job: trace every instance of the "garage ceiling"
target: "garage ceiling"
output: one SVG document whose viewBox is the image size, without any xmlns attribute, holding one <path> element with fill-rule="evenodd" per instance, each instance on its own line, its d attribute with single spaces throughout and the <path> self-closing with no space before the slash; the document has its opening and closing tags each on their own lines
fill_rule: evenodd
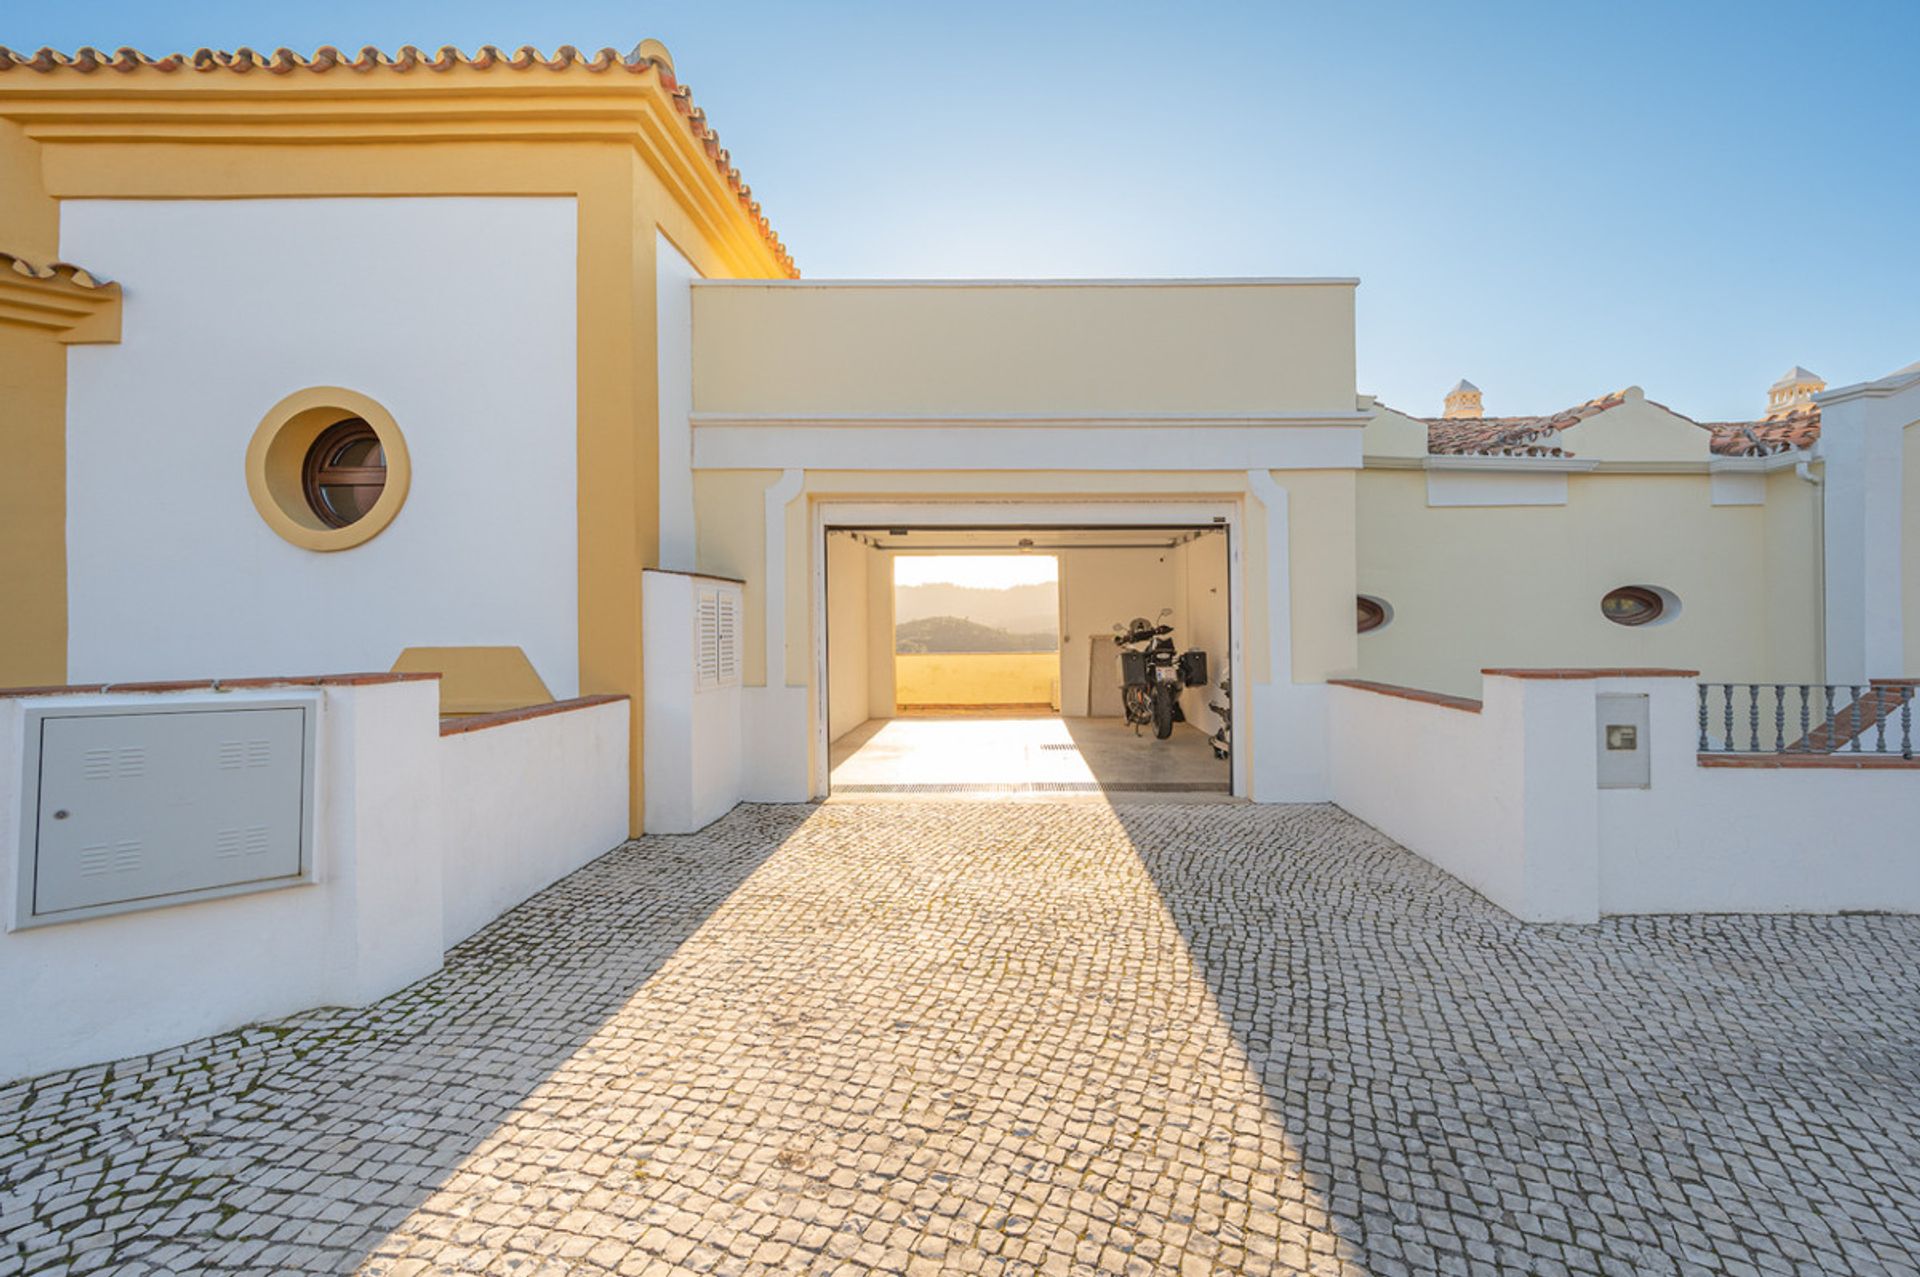
<svg viewBox="0 0 1920 1277">
<path fill-rule="evenodd" d="M 878 528 L 832 529 L 828 531 L 849 533 L 880 550 L 920 552 L 960 551 L 975 552 L 1101 548 L 1167 549 L 1208 534 L 1224 532 L 1223 526 L 1187 527 L 1072 527 L 972 528 L 937 527 L 900 529 Z"/>
</svg>

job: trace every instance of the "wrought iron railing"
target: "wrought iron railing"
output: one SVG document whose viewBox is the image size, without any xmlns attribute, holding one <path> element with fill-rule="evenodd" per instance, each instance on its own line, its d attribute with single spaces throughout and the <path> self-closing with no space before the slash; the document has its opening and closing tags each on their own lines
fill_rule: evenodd
<svg viewBox="0 0 1920 1277">
<path fill-rule="evenodd" d="M 1863 685 L 1751 683 L 1703 683 L 1699 685 L 1699 751 L 1703 753 L 1818 754 L 1871 754 L 1912 760 L 1915 684 L 1877 682 Z"/>
</svg>

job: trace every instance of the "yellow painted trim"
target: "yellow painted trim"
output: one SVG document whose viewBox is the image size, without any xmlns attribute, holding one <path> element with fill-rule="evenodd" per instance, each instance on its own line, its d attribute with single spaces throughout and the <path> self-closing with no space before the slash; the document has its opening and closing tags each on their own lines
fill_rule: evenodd
<svg viewBox="0 0 1920 1277">
<path fill-rule="evenodd" d="M 0 432 L 6 438 L 7 462 L 0 466 L 0 606 L 0 685 L 58 685 L 66 683 L 68 628 L 66 533 L 66 352 L 52 328 L 0 322 Z M 13 265 L 23 257 L 34 264 L 58 259 L 57 203 L 47 194 L 42 180 L 41 151 L 17 126 L 0 119 L 0 248 L 5 248 L 5 274 L 17 276 Z"/>
<path fill-rule="evenodd" d="M 404 437 L 392 415 L 374 399 L 346 388 L 321 386 L 296 391 L 273 406 L 262 419 L 249 444 L 245 460 L 246 483 L 257 512 L 275 533 L 297 547 L 318 552 L 335 552 L 363 544 L 391 525 L 407 498 L 412 470 Z M 344 527 L 329 527 L 308 507 L 301 473 L 306 456 L 317 437 L 332 425 L 357 416 L 372 425 L 386 455 L 387 479 L 380 496 L 366 516 Z"/>
<path fill-rule="evenodd" d="M 515 646 L 439 646 L 405 648 L 392 666 L 392 672 L 438 673 L 441 711 L 444 715 L 490 713 L 548 703 L 555 699 L 522 648 Z"/>
<path fill-rule="evenodd" d="M 609 77 L 580 69 L 505 75 L 468 66 L 424 76 L 343 72 L 298 75 L 177 73 L 143 67 L 106 76 L 62 73 L 0 76 L 0 115 L 42 147 L 49 169 L 46 188 L 57 197 L 75 194 L 71 164 L 93 175 L 80 180 L 102 196 L 113 185 L 146 187 L 146 198 L 158 195 L 147 171 L 116 178 L 98 166 L 118 162 L 109 152 L 242 147 L 250 169 L 272 175 L 268 180 L 298 182 L 311 154 L 332 146 L 436 145 L 435 170 L 466 169 L 465 189 L 435 193 L 480 193 L 503 182 L 452 152 L 481 143 L 502 143 L 518 148 L 580 142 L 612 144 L 641 157 L 682 211 L 726 258 L 727 269 L 704 274 L 790 278 L 798 272 L 750 197 L 743 203 L 737 172 L 720 170 L 705 138 L 697 136 L 658 69 Z M 312 180 L 307 194 L 348 194 Z M 207 197 L 207 191 L 181 190 L 183 197 Z"/>
<path fill-rule="evenodd" d="M 119 284 L 94 281 L 84 272 L 60 262 L 40 267 L 11 253 L 0 251 L 0 324 L 47 334 L 62 344 L 118 343 L 121 331 L 121 290 Z"/>
<path fill-rule="evenodd" d="M 0 324 L 0 434 L 6 438 L 7 461 L 0 465 L 0 630 L 0 686 L 60 685 L 67 681 L 67 577 L 65 459 L 65 349 L 48 333 Z"/>
</svg>

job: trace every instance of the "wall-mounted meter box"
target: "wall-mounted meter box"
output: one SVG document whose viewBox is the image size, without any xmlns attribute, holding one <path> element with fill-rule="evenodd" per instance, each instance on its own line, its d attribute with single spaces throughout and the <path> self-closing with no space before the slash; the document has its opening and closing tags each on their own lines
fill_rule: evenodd
<svg viewBox="0 0 1920 1277">
<path fill-rule="evenodd" d="M 27 927 L 312 881 L 315 749 L 319 700 L 255 700 L 224 697 L 213 701 L 165 701 L 31 708 L 24 714 L 23 797 L 13 927 Z"/>
<path fill-rule="evenodd" d="M 1649 700 L 1646 694 L 1603 693 L 1597 696 L 1598 756 L 1597 777 L 1600 788 L 1650 788 L 1650 760 L 1648 734 Z"/>
</svg>

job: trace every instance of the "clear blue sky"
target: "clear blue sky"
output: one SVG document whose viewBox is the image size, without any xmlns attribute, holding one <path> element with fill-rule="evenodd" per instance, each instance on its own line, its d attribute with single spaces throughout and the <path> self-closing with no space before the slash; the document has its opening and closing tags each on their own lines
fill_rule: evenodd
<svg viewBox="0 0 1920 1277">
<path fill-rule="evenodd" d="M 1698 418 L 1754 416 L 1775 376 L 1801 362 L 1837 384 L 1878 376 L 1920 358 L 1920 3 L 1461 3 L 1081 4 L 976 0 L 942 4 L 414 0 L 0 0 L 0 42 L 15 47 L 131 44 L 154 53 L 200 46 L 519 45 L 629 48 L 645 35 L 660 38 L 809 276 L 1359 275 L 1360 387 L 1403 409 L 1437 413 L 1445 387 L 1464 375 L 1485 388 L 1489 412 L 1548 411 L 1630 383 Z"/>
</svg>

